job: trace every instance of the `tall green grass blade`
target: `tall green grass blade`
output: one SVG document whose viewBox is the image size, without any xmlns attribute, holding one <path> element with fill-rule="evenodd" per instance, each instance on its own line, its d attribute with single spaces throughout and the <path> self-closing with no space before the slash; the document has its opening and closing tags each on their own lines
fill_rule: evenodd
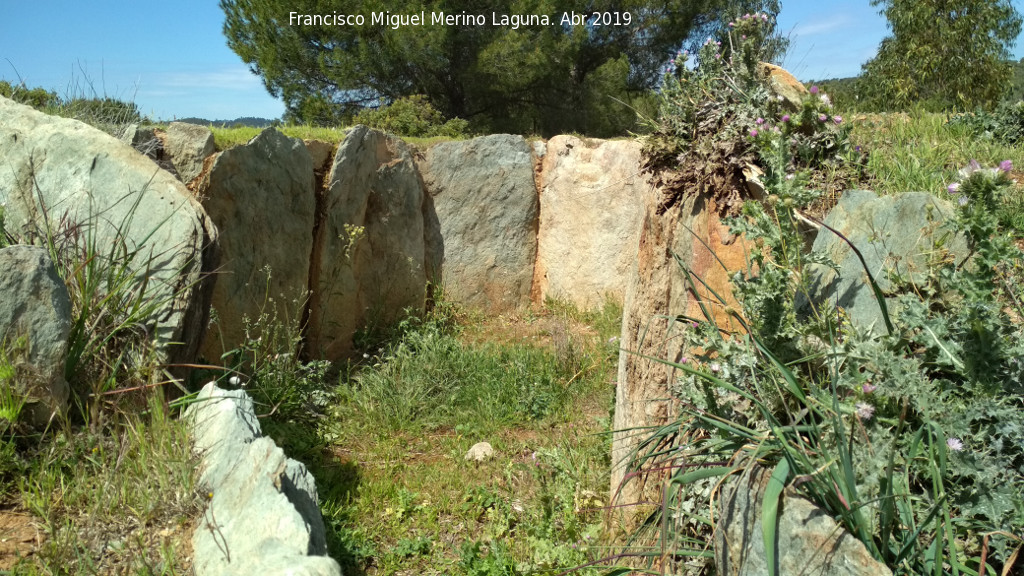
<svg viewBox="0 0 1024 576">
<path fill-rule="evenodd" d="M 776 552 L 778 541 L 777 535 L 778 511 L 781 498 L 790 470 L 789 460 L 783 459 L 775 468 L 765 489 L 762 504 L 761 522 L 762 526 L 762 533 L 768 567 L 769 576 L 779 576 Z"/>
</svg>

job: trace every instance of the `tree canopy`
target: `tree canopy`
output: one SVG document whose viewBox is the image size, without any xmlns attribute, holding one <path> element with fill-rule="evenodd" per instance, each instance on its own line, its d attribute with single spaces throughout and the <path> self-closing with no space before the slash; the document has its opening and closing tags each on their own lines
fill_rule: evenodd
<svg viewBox="0 0 1024 576">
<path fill-rule="evenodd" d="M 221 0 L 228 44 L 264 82 L 270 93 L 284 99 L 287 119 L 319 123 L 339 123 L 363 107 L 379 105 L 420 93 L 445 117 L 469 119 L 474 129 L 547 134 L 575 131 L 598 135 L 625 131 L 633 122 L 631 111 L 611 98 L 628 101 L 655 86 L 661 67 L 679 49 L 716 31 L 728 20 L 746 11 L 778 12 L 779 0 L 711 0 L 703 3 L 684 0 L 593 0 L 582 4 L 565 0 L 405 0 L 387 3 L 374 0 Z M 374 21 L 374 14 L 425 15 L 425 23 L 394 26 Z M 433 23 L 434 14 L 480 16 L 485 22 Z M 533 20 L 517 26 L 514 22 L 495 25 L 502 15 Z M 567 14 L 580 16 L 575 23 L 563 22 Z M 314 22 L 296 16 L 328 16 Z M 547 23 L 525 17 L 547 15 Z M 594 22 L 594 13 L 603 15 L 600 23 Z M 362 25 L 355 24 L 355 16 L 362 16 Z"/>
<path fill-rule="evenodd" d="M 864 65 L 861 89 L 871 102 L 882 107 L 904 107 L 911 103 L 920 102 L 933 109 L 991 107 L 998 103 L 1009 83 L 1011 71 L 1009 50 L 1021 30 L 1021 17 L 1009 0 L 872 0 L 873 5 L 882 7 L 881 12 L 888 20 L 892 35 L 883 40 L 877 56 Z"/>
</svg>

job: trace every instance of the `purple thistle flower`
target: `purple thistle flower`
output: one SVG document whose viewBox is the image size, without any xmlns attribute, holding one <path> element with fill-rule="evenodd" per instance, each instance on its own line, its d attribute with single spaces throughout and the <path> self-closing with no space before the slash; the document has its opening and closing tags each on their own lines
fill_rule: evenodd
<svg viewBox="0 0 1024 576">
<path fill-rule="evenodd" d="M 765 13 L 764 12 L 761 16 L 761 19 L 766 22 L 767 22 L 769 18 L 767 14 Z"/>
<path fill-rule="evenodd" d="M 819 89 L 817 85 L 812 85 L 812 86 L 809 90 L 810 94 L 815 95 L 819 94 Z"/>
<path fill-rule="evenodd" d="M 790 117 L 787 113 L 785 116 L 784 114 L 781 120 L 784 124 L 785 123 L 790 121 Z"/>
<path fill-rule="evenodd" d="M 750 132 L 750 136 L 753 137 L 757 137 L 758 135 L 758 130 L 756 129 L 752 129 Z"/>
<path fill-rule="evenodd" d="M 719 363 L 712 363 L 710 366 L 710 370 L 714 373 L 718 373 L 721 369 L 721 367 Z"/>
<path fill-rule="evenodd" d="M 838 125 L 841 124 L 842 120 L 842 117 L 837 115 L 833 117 L 833 121 Z"/>
<path fill-rule="evenodd" d="M 755 121 L 756 124 L 760 125 L 764 124 L 765 120 L 764 119 L 759 117 Z"/>
<path fill-rule="evenodd" d="M 868 383 L 864 383 L 862 386 L 862 391 L 866 394 L 870 394 L 876 390 L 878 386 Z"/>
<path fill-rule="evenodd" d="M 957 452 L 962 451 L 964 447 L 963 443 L 960 439 L 953 437 L 947 439 L 946 443 L 948 448 L 953 451 Z"/>
<path fill-rule="evenodd" d="M 960 187 L 960 183 L 958 182 L 954 182 L 947 187 L 947 190 L 949 194 L 957 194 Z"/>
<path fill-rule="evenodd" d="M 999 164 L 999 169 L 1007 174 L 1011 172 L 1013 168 L 1013 164 L 1011 160 L 1005 160 Z"/>
<path fill-rule="evenodd" d="M 824 122 L 826 122 L 828 118 L 828 116 L 824 114 L 820 114 L 822 115 L 819 115 L 819 121 Z"/>
</svg>

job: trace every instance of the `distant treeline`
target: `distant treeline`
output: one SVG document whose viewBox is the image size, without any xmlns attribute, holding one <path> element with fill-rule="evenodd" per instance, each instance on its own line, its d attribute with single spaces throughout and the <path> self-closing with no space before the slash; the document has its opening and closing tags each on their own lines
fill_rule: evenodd
<svg viewBox="0 0 1024 576">
<path fill-rule="evenodd" d="M 829 96 L 835 105 L 843 109 L 857 109 L 867 111 L 887 111 L 873 104 L 867 92 L 868 88 L 864 85 L 862 75 L 853 77 L 824 79 L 816 82 Z M 1010 81 L 1002 100 L 1005 103 L 1015 103 L 1024 99 L 1024 57 L 1019 61 L 1009 61 L 1012 73 Z"/>
<path fill-rule="evenodd" d="M 272 126 L 281 123 L 277 120 L 258 117 L 240 117 L 233 120 L 210 120 L 194 117 L 176 119 L 175 121 L 206 126 L 211 126 L 225 128 L 247 127 L 264 128 Z"/>
</svg>

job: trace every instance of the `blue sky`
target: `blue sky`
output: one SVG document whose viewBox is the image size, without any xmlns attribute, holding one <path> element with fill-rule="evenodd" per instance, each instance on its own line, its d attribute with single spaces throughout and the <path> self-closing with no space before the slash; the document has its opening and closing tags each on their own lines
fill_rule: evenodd
<svg viewBox="0 0 1024 576">
<path fill-rule="evenodd" d="M 0 0 L 0 79 L 12 81 L 23 79 L 28 86 L 42 86 L 62 94 L 96 93 L 136 101 L 143 113 L 162 120 L 192 116 L 214 119 L 231 119 L 242 116 L 277 118 L 283 113 L 283 105 L 269 96 L 260 81 L 227 46 L 222 31 L 223 15 L 215 0 L 168 0 L 163 2 L 116 0 Z M 791 36 L 791 46 L 784 65 L 802 81 L 856 75 L 862 63 L 871 57 L 887 32 L 885 20 L 868 1 L 840 1 L 784 0 L 779 22 L 781 30 Z M 1024 42 L 1019 41 L 1013 51 L 1017 59 L 1024 55 Z M 1013 4 L 1022 12 L 1020 1 Z"/>
</svg>

